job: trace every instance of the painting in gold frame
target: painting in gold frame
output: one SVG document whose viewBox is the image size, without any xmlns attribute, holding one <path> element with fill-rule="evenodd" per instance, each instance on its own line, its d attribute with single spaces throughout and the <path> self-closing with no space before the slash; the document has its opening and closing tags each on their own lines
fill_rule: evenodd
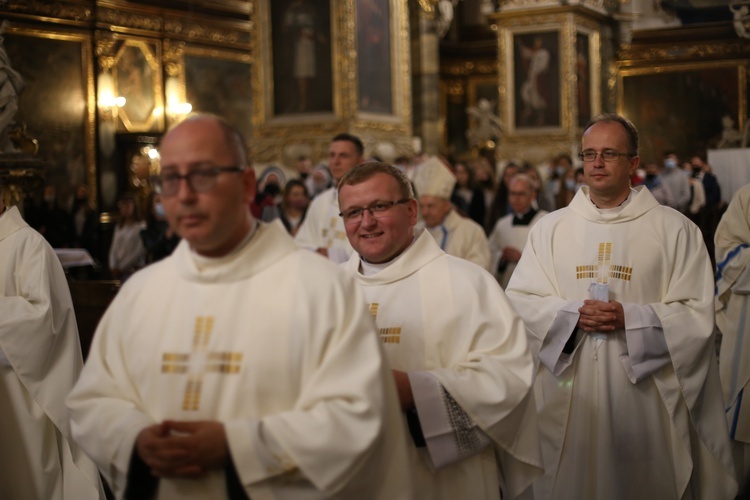
<svg viewBox="0 0 750 500">
<path fill-rule="evenodd" d="M 26 126 L 26 133 L 38 141 L 39 149 L 37 156 L 45 164 L 45 182 L 56 186 L 59 199 L 65 200 L 79 183 L 87 185 L 91 202 L 96 206 L 97 194 L 97 180 L 95 156 L 95 107 L 92 52 L 91 42 L 86 35 L 34 29 L 18 26 L 10 26 L 5 33 L 4 46 L 13 68 L 19 72 L 24 81 L 24 88 L 19 97 L 18 108 L 15 121 Z"/>
<path fill-rule="evenodd" d="M 560 72 L 560 31 L 556 29 L 512 32 L 512 69 L 513 125 L 516 130 L 562 128 L 561 101 L 562 90 Z"/>
<path fill-rule="evenodd" d="M 131 37 L 122 37 L 114 57 L 114 64 L 112 70 L 116 95 L 125 98 L 125 103 L 118 111 L 118 131 L 129 132 L 148 132 L 161 131 L 164 126 L 164 116 L 161 63 L 161 53 L 159 41 L 155 40 Z"/>
<path fill-rule="evenodd" d="M 238 129 L 246 139 L 250 137 L 252 129 L 251 124 L 252 108 L 251 68 L 249 55 L 245 53 L 186 47 L 183 55 L 184 65 L 186 100 L 192 105 L 192 111 L 213 113 L 223 117 Z"/>
<path fill-rule="evenodd" d="M 736 126 L 744 123 L 747 117 L 747 101 L 746 64 L 733 61 L 724 62 L 675 64 L 645 68 L 620 69 L 618 92 L 619 112 L 631 119 L 640 132 L 640 150 L 642 161 L 660 160 L 666 150 L 673 150 L 682 158 L 711 149 L 722 135 L 722 116 L 729 115 L 734 121 Z"/>
</svg>

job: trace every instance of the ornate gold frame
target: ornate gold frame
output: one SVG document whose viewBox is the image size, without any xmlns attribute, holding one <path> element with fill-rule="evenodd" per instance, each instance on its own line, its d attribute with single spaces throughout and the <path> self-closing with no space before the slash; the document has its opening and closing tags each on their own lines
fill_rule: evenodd
<svg viewBox="0 0 750 500">
<path fill-rule="evenodd" d="M 118 131 L 137 132 L 160 132 L 164 130 L 165 114 L 164 109 L 162 71 L 161 40 L 157 39 L 118 35 L 116 39 L 122 42 L 115 50 L 112 68 L 115 90 L 119 91 L 117 84 L 118 62 L 128 47 L 134 47 L 140 50 L 153 73 L 153 84 L 151 88 L 154 101 L 153 110 L 148 119 L 141 121 L 133 121 L 122 108 L 118 114 L 119 119 L 117 123 Z"/>
<path fill-rule="evenodd" d="M 54 40 L 73 41 L 81 44 L 82 60 L 83 67 L 81 69 L 85 93 L 86 107 L 84 121 L 84 150 L 86 170 L 86 183 L 89 193 L 89 203 L 93 206 L 97 206 L 98 196 L 96 153 L 96 99 L 94 75 L 94 62 L 92 56 L 92 43 L 89 33 L 84 34 L 58 31 L 43 30 L 26 27 L 14 23 L 6 29 L 8 34 L 13 34 Z"/>
<path fill-rule="evenodd" d="M 360 135 L 367 148 L 382 140 L 392 141 L 400 154 L 410 153 L 412 149 L 410 58 L 408 8 L 407 0 L 391 0 L 392 93 L 394 100 L 394 115 L 360 113 L 357 108 L 358 98 L 355 0 L 330 0 L 332 53 L 333 112 L 320 114 L 300 114 L 276 117 L 272 114 L 273 104 L 272 44 L 270 25 L 270 0 L 252 0 L 255 17 L 251 54 L 254 62 L 252 69 L 253 105 L 253 156 L 259 162 L 277 161 L 284 157 L 283 148 L 292 143 L 305 143 L 311 147 L 313 160 L 325 159 L 329 139 L 338 132 L 347 131 Z"/>
</svg>

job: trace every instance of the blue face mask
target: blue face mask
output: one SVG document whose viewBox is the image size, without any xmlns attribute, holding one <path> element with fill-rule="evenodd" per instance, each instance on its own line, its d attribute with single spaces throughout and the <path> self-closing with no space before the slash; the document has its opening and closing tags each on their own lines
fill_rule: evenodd
<svg viewBox="0 0 750 500">
<path fill-rule="evenodd" d="M 566 173 L 567 169 L 565 166 L 556 166 L 555 169 L 555 171 L 558 176 L 562 176 Z"/>
<path fill-rule="evenodd" d="M 576 184 L 575 179 L 566 179 L 565 182 L 566 188 L 570 191 L 576 191 Z"/>
<path fill-rule="evenodd" d="M 664 166 L 667 168 L 675 168 L 677 164 L 676 160 L 669 158 L 664 160 Z"/>
<path fill-rule="evenodd" d="M 154 210 L 155 214 L 159 217 L 165 217 L 165 212 L 162 203 L 158 203 L 154 205 Z"/>
</svg>

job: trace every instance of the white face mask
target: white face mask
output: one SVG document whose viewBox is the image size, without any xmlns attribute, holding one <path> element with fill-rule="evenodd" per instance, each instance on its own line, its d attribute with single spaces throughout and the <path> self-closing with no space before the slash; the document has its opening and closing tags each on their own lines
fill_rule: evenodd
<svg viewBox="0 0 750 500">
<path fill-rule="evenodd" d="M 664 160 L 664 166 L 667 168 L 675 168 L 677 163 L 676 164 L 676 160 L 669 158 Z"/>
<path fill-rule="evenodd" d="M 565 182 L 566 188 L 571 191 L 575 191 L 576 189 L 576 184 L 575 179 L 566 179 Z"/>
<path fill-rule="evenodd" d="M 162 204 L 157 202 L 154 206 L 154 210 L 155 214 L 159 217 L 165 217 L 165 212 Z"/>
</svg>

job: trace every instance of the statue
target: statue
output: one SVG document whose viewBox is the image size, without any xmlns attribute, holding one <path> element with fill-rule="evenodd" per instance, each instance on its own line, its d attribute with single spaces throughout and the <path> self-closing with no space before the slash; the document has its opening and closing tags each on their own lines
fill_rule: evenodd
<svg viewBox="0 0 750 500">
<path fill-rule="evenodd" d="M 739 147 L 743 140 L 742 134 L 734 128 L 734 121 L 728 114 L 722 117 L 723 132 L 717 145 L 717 149 L 728 148 L 735 148 Z"/>
<path fill-rule="evenodd" d="M 473 106 L 466 109 L 468 115 L 476 119 L 476 124 L 470 127 L 466 133 L 469 144 L 472 148 L 476 146 L 485 147 L 491 142 L 497 142 L 500 136 L 503 125 L 499 117 L 493 111 L 494 102 L 481 98 L 478 101 L 477 106 Z"/>
<path fill-rule="evenodd" d="M 10 60 L 4 48 L 2 35 L 9 23 L 4 20 L 0 26 L 0 153 L 18 152 L 17 151 L 10 139 L 9 134 L 18 110 L 18 97 L 24 87 L 24 83 L 20 74 L 11 67 Z"/>
<path fill-rule="evenodd" d="M 748 31 L 748 25 L 750 25 L 750 10 L 747 5 L 738 6 L 736 5 L 729 5 L 729 8 L 733 15 L 733 24 L 737 35 L 743 38 L 750 38 L 750 34 Z"/>
</svg>

